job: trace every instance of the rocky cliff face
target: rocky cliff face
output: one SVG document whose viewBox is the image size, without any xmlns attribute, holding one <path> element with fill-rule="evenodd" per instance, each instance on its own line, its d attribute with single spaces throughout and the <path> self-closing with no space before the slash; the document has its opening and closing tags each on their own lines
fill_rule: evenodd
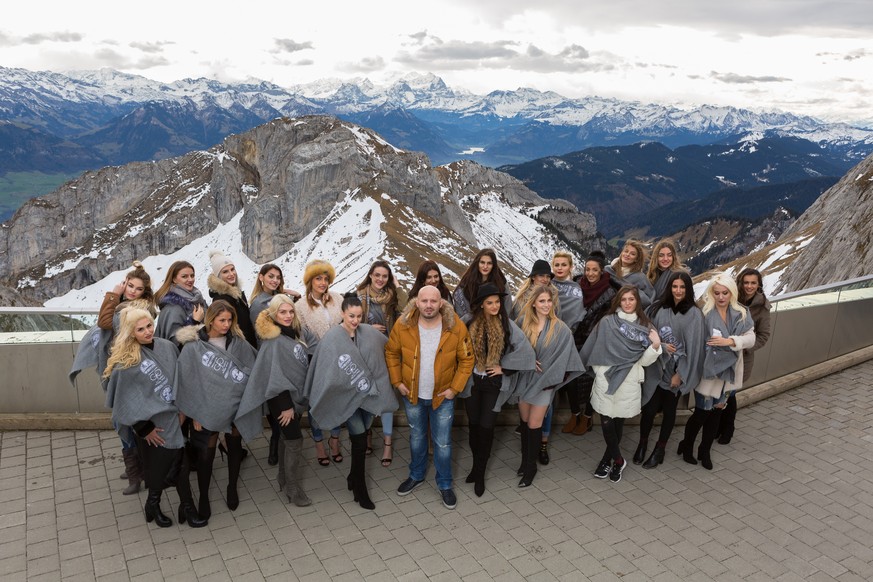
<svg viewBox="0 0 873 582">
<path fill-rule="evenodd" d="M 777 243 L 787 242 L 817 229 L 817 234 L 804 250 L 787 268 L 781 279 L 782 291 L 792 291 L 853 278 L 873 273 L 873 249 L 871 245 L 871 233 L 873 229 L 873 154 L 848 172 L 840 181 L 821 196 L 781 237 Z"/>
<path fill-rule="evenodd" d="M 501 212 L 520 212 L 551 233 L 548 244 L 538 233 L 536 253 L 542 254 L 545 247 L 569 246 L 578 250 L 604 246 L 591 216 L 579 212 L 568 202 L 542 199 L 512 177 L 467 161 L 433 169 L 424 154 L 400 151 L 369 130 L 326 116 L 278 119 L 242 134 L 230 136 L 214 148 L 159 162 L 135 163 L 87 173 L 49 195 L 29 202 L 0 228 L 0 283 L 16 289 L 23 295 L 41 301 L 96 282 L 111 272 L 127 269 L 133 259 L 169 255 L 238 217 L 242 252 L 256 264 L 272 261 L 324 226 L 330 214 L 352 198 L 378 201 L 389 222 L 414 216 L 416 226 L 394 227 L 398 237 L 426 223 L 455 241 L 451 254 L 451 264 L 460 264 L 476 248 L 491 242 L 506 257 L 513 271 L 526 272 L 531 252 L 514 257 L 510 245 L 519 241 L 510 224 L 496 226 L 507 235 L 506 241 L 479 236 L 493 226 L 478 224 L 476 220 L 500 221 Z M 438 260 L 447 250 L 430 241 L 424 248 Z M 384 249 L 406 247 L 398 243 Z"/>
</svg>

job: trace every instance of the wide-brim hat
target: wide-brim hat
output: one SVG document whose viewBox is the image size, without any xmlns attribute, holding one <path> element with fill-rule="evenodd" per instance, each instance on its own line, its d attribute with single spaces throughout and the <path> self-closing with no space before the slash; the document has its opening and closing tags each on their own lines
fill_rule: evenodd
<svg viewBox="0 0 873 582">
<path fill-rule="evenodd" d="M 547 275 L 554 279 L 554 274 L 551 269 L 551 265 L 547 261 L 543 260 L 536 260 L 532 267 L 531 272 L 528 277 L 532 278 L 537 275 Z"/>
<path fill-rule="evenodd" d="M 488 282 L 479 286 L 475 297 L 471 303 L 471 308 L 476 308 L 480 304 L 488 297 L 497 295 L 502 298 L 509 294 L 505 292 L 501 292 L 495 284 Z"/>
</svg>

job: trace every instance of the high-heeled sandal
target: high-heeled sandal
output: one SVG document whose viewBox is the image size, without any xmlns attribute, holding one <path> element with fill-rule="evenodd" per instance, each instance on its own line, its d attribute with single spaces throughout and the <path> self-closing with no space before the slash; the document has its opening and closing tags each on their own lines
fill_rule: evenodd
<svg viewBox="0 0 873 582">
<path fill-rule="evenodd" d="M 323 440 L 315 441 L 317 461 L 320 466 L 330 466 L 330 460 L 324 450 Z"/>
<path fill-rule="evenodd" d="M 393 451 L 392 447 L 393 443 L 383 439 L 383 450 L 381 462 L 381 466 L 387 468 L 392 464 L 393 458 Z"/>
<path fill-rule="evenodd" d="M 338 436 L 329 436 L 329 445 L 331 450 L 330 454 L 332 459 L 335 463 L 341 463 L 344 459 L 340 449 L 340 440 Z M 337 443 L 336 444 L 336 453 L 332 452 L 334 451 L 333 442 Z"/>
</svg>

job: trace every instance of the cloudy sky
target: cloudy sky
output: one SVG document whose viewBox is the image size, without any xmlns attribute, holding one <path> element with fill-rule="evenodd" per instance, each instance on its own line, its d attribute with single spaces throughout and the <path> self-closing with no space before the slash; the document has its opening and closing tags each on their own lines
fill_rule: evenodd
<svg viewBox="0 0 873 582">
<path fill-rule="evenodd" d="M 154 0 L 147 3 L 81 1 L 77 2 L 18 2 L 6 7 L 0 27 L 0 66 L 55 71 L 109 67 L 167 82 L 187 77 L 210 77 L 229 82 L 257 77 L 285 87 L 329 77 L 344 79 L 366 77 L 379 84 L 411 71 L 436 73 L 450 85 L 478 93 L 523 87 L 555 91 L 570 98 L 594 95 L 686 106 L 705 103 L 790 111 L 830 120 L 873 125 L 873 11 L 866 0 L 732 0 L 727 3 L 701 0 L 538 0 L 452 0 L 427 3 L 389 0 L 298 2 L 199 2 Z"/>
</svg>

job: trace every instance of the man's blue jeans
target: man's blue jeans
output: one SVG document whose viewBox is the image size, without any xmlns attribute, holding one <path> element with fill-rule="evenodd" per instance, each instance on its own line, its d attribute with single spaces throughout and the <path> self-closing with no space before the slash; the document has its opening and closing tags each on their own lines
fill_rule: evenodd
<svg viewBox="0 0 873 582">
<path fill-rule="evenodd" d="M 410 434 L 411 459 L 409 469 L 409 477 L 418 481 L 424 480 L 427 471 L 428 457 L 427 429 L 429 424 L 434 445 L 434 459 L 437 487 L 441 490 L 452 489 L 451 429 L 453 422 L 455 400 L 445 399 L 435 411 L 432 406 L 432 400 L 419 398 L 415 405 L 411 404 L 407 398 L 403 398 Z"/>
</svg>

